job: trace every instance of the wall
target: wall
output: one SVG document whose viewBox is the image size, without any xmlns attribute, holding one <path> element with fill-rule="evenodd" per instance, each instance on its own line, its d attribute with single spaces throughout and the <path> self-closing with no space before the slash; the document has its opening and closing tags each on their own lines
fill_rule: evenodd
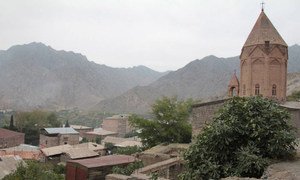
<svg viewBox="0 0 300 180">
<path fill-rule="evenodd" d="M 295 128 L 296 126 L 297 136 L 299 139 L 300 137 L 300 109 L 288 107 L 283 107 L 289 112 L 291 116 L 291 123 Z"/>
<path fill-rule="evenodd" d="M 58 136 L 59 140 L 59 145 L 62 145 L 67 144 L 72 145 L 79 144 L 79 134 L 61 134 Z"/>
<path fill-rule="evenodd" d="M 228 99 L 223 100 L 215 101 L 214 101 L 206 103 L 198 104 L 193 105 L 192 114 L 190 120 L 190 121 L 192 125 L 192 130 L 193 136 L 199 134 L 200 131 L 201 133 L 201 130 L 206 124 L 211 122 L 213 118 L 216 113 L 224 104 Z M 300 137 L 300 110 L 299 108 L 287 107 L 281 106 L 284 108 L 288 110 L 291 115 L 291 123 L 297 130 L 297 137 Z"/>
<path fill-rule="evenodd" d="M 192 105 L 192 114 L 190 120 L 192 127 L 192 132 L 193 136 L 199 134 L 199 133 L 201 130 L 206 124 L 211 122 L 215 114 L 219 109 L 221 107 L 222 107 L 227 100 L 228 99 L 223 99 L 225 100 L 221 100 L 204 103 Z"/>
<path fill-rule="evenodd" d="M 50 147 L 57 146 L 59 145 L 58 138 L 57 136 L 48 136 L 41 134 L 40 135 L 40 143 L 39 143 L 41 148 L 45 148 Z"/>
<path fill-rule="evenodd" d="M 6 137 L 0 137 L 0 149 L 2 148 L 6 148 L 13 147 L 17 146 L 21 144 L 24 144 L 24 136 L 26 136 L 22 133 L 19 133 L 14 136 Z"/>
</svg>

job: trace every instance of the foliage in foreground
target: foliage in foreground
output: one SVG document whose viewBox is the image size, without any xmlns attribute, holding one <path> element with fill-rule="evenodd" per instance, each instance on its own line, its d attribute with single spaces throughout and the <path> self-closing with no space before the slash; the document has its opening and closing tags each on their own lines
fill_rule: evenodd
<svg viewBox="0 0 300 180">
<path fill-rule="evenodd" d="M 300 99 L 300 91 L 294 91 L 291 95 L 287 96 L 287 100 L 290 101 L 299 101 Z"/>
<path fill-rule="evenodd" d="M 60 167 L 62 166 L 53 167 L 53 165 L 41 163 L 34 161 L 27 161 L 25 165 L 21 163 L 18 165 L 17 170 L 10 174 L 4 177 L 3 180 L 21 180 L 25 179 L 36 180 L 63 180 L 64 176 L 59 173 L 64 173 L 64 168 Z"/>
<path fill-rule="evenodd" d="M 149 120 L 139 117 L 135 115 L 131 116 L 129 120 L 132 125 L 137 129 L 139 129 L 138 137 L 141 138 L 142 142 L 145 147 L 152 147 L 158 144 L 163 143 L 189 143 L 191 140 L 191 133 L 192 129 L 190 124 L 188 123 L 188 119 L 191 107 L 192 102 L 191 100 L 187 101 L 180 101 L 175 98 L 170 98 L 164 97 L 164 98 L 157 100 L 153 106 L 152 104 L 152 113 L 154 117 L 153 119 Z"/>
<path fill-rule="evenodd" d="M 184 157 L 187 163 L 187 171 L 181 175 L 182 179 L 217 179 L 230 176 L 255 177 L 260 177 L 266 167 L 272 159 L 278 159 L 290 157 L 295 153 L 295 139 L 294 128 L 287 123 L 289 116 L 288 112 L 272 101 L 261 97 L 253 97 L 245 98 L 235 97 L 228 102 L 219 112 L 214 119 L 213 122 L 205 127 L 201 134 L 199 134 L 195 141 L 185 153 Z"/>
<path fill-rule="evenodd" d="M 136 161 L 136 162 L 128 164 L 128 165 L 121 167 L 123 166 L 117 166 L 113 167 L 112 172 L 113 170 L 113 173 L 117 174 L 130 175 L 136 170 L 143 167 L 144 166 L 142 162 L 143 161 Z"/>
</svg>

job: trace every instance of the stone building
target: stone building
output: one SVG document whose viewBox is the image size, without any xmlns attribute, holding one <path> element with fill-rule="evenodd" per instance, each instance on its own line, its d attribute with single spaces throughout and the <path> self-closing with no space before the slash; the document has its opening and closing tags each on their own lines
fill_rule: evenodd
<svg viewBox="0 0 300 180">
<path fill-rule="evenodd" d="M 79 144 L 79 133 L 72 128 L 68 127 L 64 128 L 45 128 L 41 129 L 40 140 L 40 147 L 43 148 L 61 145 L 68 144 L 70 145 Z"/>
<path fill-rule="evenodd" d="M 280 106 L 288 111 L 291 115 L 291 124 L 298 129 L 297 136 L 300 137 L 300 106 L 286 102 L 286 86 L 287 74 L 288 52 L 287 45 L 276 29 L 266 15 L 263 9 L 260 14 L 242 49 L 240 57 L 240 82 L 235 73 L 232 77 L 228 86 L 228 96 L 230 97 L 236 95 L 243 97 L 259 95 L 277 100 L 281 103 Z M 194 104 L 192 108 L 191 122 L 193 135 L 197 135 L 205 125 L 211 122 L 214 116 L 227 100 L 227 99 L 197 104 Z"/>
<path fill-rule="evenodd" d="M 235 88 L 235 85 L 229 84 L 229 95 L 233 95 L 234 91 L 238 91 L 238 95 L 243 97 L 246 96 L 260 95 L 281 101 L 286 101 L 287 62 L 288 60 L 288 46 L 278 32 L 266 15 L 263 8 L 242 49 L 240 57 L 240 79 L 239 86 Z"/>
<path fill-rule="evenodd" d="M 13 147 L 18 146 L 21 144 L 25 144 L 24 143 L 25 134 L 23 133 L 17 132 L 2 128 L 0 128 L 0 149 L 5 148 Z"/>
<path fill-rule="evenodd" d="M 121 114 L 119 115 L 115 115 L 111 117 L 106 118 L 103 120 L 102 127 L 103 129 L 114 132 L 117 132 L 119 137 L 124 137 L 126 133 L 128 133 L 132 131 L 133 129 L 130 125 L 128 120 L 130 115 L 125 114 Z"/>
<path fill-rule="evenodd" d="M 108 156 L 104 156 L 96 158 L 92 158 L 79 160 L 71 160 L 67 162 L 66 167 L 66 180 L 74 180 L 81 179 L 79 180 L 96 179 L 105 179 L 105 175 L 112 173 L 112 168 L 115 166 L 125 166 L 136 161 L 136 160 L 133 156 L 123 155 L 110 155 Z"/>
</svg>

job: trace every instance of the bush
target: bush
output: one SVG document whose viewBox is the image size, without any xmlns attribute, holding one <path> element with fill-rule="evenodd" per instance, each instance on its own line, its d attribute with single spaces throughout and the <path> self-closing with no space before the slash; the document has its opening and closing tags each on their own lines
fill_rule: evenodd
<svg viewBox="0 0 300 180">
<path fill-rule="evenodd" d="M 217 179 L 229 176 L 260 177 L 266 167 L 272 159 L 278 159 L 287 158 L 293 156 L 295 152 L 295 135 L 294 128 L 286 122 L 290 118 L 287 111 L 279 107 L 279 105 L 272 101 L 261 97 L 247 97 L 249 98 L 234 97 L 221 109 L 211 124 L 207 125 L 195 140 L 195 141 L 185 153 L 184 157 L 187 162 L 187 171 L 180 176 L 184 179 Z"/>
<path fill-rule="evenodd" d="M 128 165 L 124 167 L 120 166 L 117 166 L 113 167 L 112 172 L 113 170 L 113 173 L 117 174 L 130 175 L 137 169 L 142 168 L 143 166 L 143 165 L 142 161 L 136 161 L 136 162 L 128 164 Z"/>
</svg>

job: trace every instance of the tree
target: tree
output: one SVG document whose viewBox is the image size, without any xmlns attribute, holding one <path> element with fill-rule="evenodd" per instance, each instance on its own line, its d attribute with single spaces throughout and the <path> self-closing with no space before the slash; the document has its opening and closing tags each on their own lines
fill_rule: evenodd
<svg viewBox="0 0 300 180">
<path fill-rule="evenodd" d="M 19 180 L 24 179 L 37 180 L 41 180 L 45 179 L 50 180 L 63 180 L 64 178 L 64 176 L 60 174 L 56 173 L 55 174 L 54 166 L 49 164 L 41 163 L 34 161 L 27 161 L 26 165 L 22 164 L 24 163 L 19 164 L 16 170 L 12 173 L 4 177 L 3 180 Z M 63 168 L 61 167 L 60 167 L 61 169 Z"/>
<path fill-rule="evenodd" d="M 189 143 L 191 140 L 191 126 L 188 122 L 188 119 L 191 108 L 192 100 L 184 101 L 178 101 L 176 97 L 171 98 L 165 97 L 158 100 L 152 105 L 152 113 L 154 118 L 150 120 L 145 119 L 136 115 L 132 115 L 129 119 L 131 125 L 139 130 L 138 136 L 141 138 L 142 142 L 145 147 L 152 147 L 158 144 L 163 143 Z"/>
<path fill-rule="evenodd" d="M 112 172 L 115 174 L 121 174 L 129 176 L 130 175 L 136 170 L 145 166 L 143 165 L 142 161 L 137 161 L 132 163 L 131 163 L 125 166 L 115 166 L 112 168 Z"/>
<path fill-rule="evenodd" d="M 39 141 L 39 134 L 40 128 L 51 127 L 59 127 L 61 123 L 58 121 L 56 116 L 54 113 L 44 112 L 46 111 L 34 110 L 36 111 L 28 112 L 21 112 L 17 113 L 15 117 L 16 121 L 15 123 L 17 128 L 19 132 L 21 132 L 25 133 L 25 143 L 28 144 L 38 145 Z"/>
<path fill-rule="evenodd" d="M 181 175 L 183 179 L 217 179 L 229 176 L 257 177 L 261 176 L 266 166 L 270 163 L 272 159 L 277 159 L 291 157 L 295 151 L 295 132 L 293 127 L 287 122 L 289 115 L 287 111 L 271 100 L 265 99 L 259 96 L 246 98 L 236 97 L 232 98 L 219 112 L 215 117 L 212 123 L 208 125 L 203 129 L 202 133 L 198 135 L 195 141 L 185 153 L 184 157 L 186 161 L 187 168 L 186 172 Z"/>
<path fill-rule="evenodd" d="M 66 120 L 65 127 L 70 127 L 68 120 Z"/>
</svg>

